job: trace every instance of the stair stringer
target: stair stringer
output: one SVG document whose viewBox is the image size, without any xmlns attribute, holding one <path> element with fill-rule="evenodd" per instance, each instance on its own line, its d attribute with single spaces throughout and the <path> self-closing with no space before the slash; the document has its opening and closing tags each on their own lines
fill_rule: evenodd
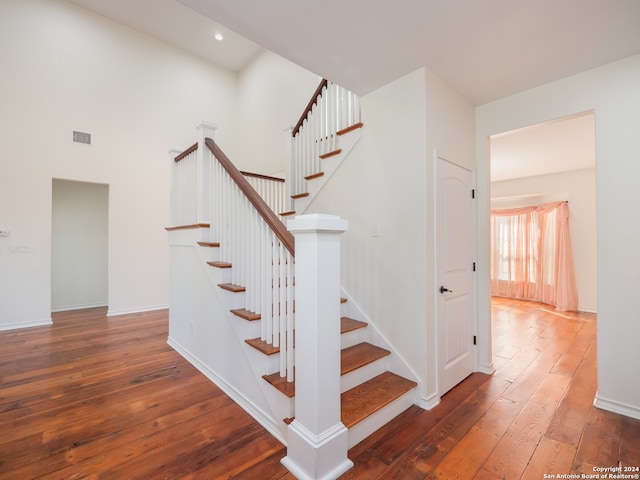
<svg viewBox="0 0 640 480">
<path fill-rule="evenodd" d="M 281 436 L 276 437 L 286 444 L 281 438 L 286 438 L 286 426 L 281 419 L 292 417 L 294 413 L 294 399 L 283 396 L 261 377 L 279 370 L 280 353 L 266 355 L 247 344 L 244 340 L 260 337 L 260 324 L 262 320 L 248 321 L 232 313 L 231 310 L 244 308 L 245 292 L 234 293 L 223 289 L 217 286 L 222 283 L 229 283 L 231 279 L 231 268 L 216 268 L 208 265 L 207 261 L 217 261 L 217 249 L 198 246 L 197 249 L 203 266 L 209 278 L 211 286 L 225 308 L 225 313 L 230 324 L 234 330 L 241 348 L 255 375 L 255 379 L 270 407 L 272 419 L 281 431 Z M 206 255 L 208 251 L 212 251 L 210 255 Z"/>
<path fill-rule="evenodd" d="M 388 350 L 392 353 L 387 359 L 387 370 L 398 375 L 414 381 L 421 387 L 421 379 L 413 369 L 408 364 L 398 350 L 377 328 L 375 324 L 366 314 L 345 290 L 341 287 L 341 295 L 348 300 L 342 304 L 342 314 L 365 322 L 368 324 L 366 329 L 362 329 L 367 337 L 363 340 Z M 419 405 L 419 397 L 417 393 L 413 403 Z"/>
<path fill-rule="evenodd" d="M 208 228 L 170 231 L 169 236 L 171 272 L 170 285 L 169 335 L 167 343 L 187 360 L 282 443 L 286 445 L 286 426 L 281 419 L 290 416 L 288 405 L 292 403 L 290 399 L 283 399 L 269 391 L 259 372 L 268 373 L 270 366 L 260 354 L 244 342 L 244 335 L 249 334 L 248 338 L 255 337 L 256 326 L 234 315 L 230 311 L 242 298 L 243 294 L 233 294 L 219 288 L 217 283 L 225 283 L 228 272 L 221 272 L 205 263 L 211 260 L 201 251 L 206 248 L 197 245 L 197 241 L 208 241 Z"/>
<path fill-rule="evenodd" d="M 403 377 L 412 380 L 419 385 L 407 392 L 380 410 L 350 428 L 348 432 L 349 448 L 351 448 L 366 438 L 379 428 L 388 423 L 405 410 L 413 405 L 421 406 L 420 401 L 421 382 L 420 378 L 404 359 L 396 347 L 383 336 L 375 325 L 348 293 L 342 287 L 340 295 L 348 300 L 341 305 L 342 315 L 361 320 L 368 324 L 356 341 L 362 341 L 360 336 L 365 335 L 364 340 L 372 344 L 390 351 L 390 355 L 379 361 L 384 369 Z M 365 381 L 369 378 L 354 378 L 347 380 L 350 384 L 345 386 L 351 389 L 351 383 L 357 384 Z M 343 339 L 342 349 L 349 345 L 351 340 Z M 371 375 L 366 370 L 360 369 L 363 375 Z M 359 375 L 356 370 L 355 375 Z"/>
<path fill-rule="evenodd" d="M 338 154 L 322 160 L 321 161 L 321 170 L 324 174 L 323 176 L 305 181 L 306 185 L 306 192 L 310 194 L 305 197 L 294 199 L 293 204 L 296 215 L 300 215 L 304 213 L 313 200 L 327 183 L 343 161 L 349 154 L 361 137 L 361 126 L 339 136 L 338 146 L 342 151 Z"/>
</svg>

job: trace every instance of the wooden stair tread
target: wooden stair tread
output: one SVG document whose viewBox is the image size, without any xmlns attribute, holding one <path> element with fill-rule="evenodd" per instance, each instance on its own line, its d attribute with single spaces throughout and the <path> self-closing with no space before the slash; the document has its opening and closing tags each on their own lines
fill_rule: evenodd
<svg viewBox="0 0 640 480">
<path fill-rule="evenodd" d="M 255 321 L 261 319 L 261 314 L 257 313 L 247 310 L 243 308 L 244 309 L 234 309 L 230 310 L 233 314 L 239 317 L 249 321 Z"/>
<path fill-rule="evenodd" d="M 296 199 L 308 197 L 309 195 L 308 191 L 303 193 L 300 193 L 292 195 L 291 196 L 292 199 Z"/>
<path fill-rule="evenodd" d="M 265 380 L 288 397 L 293 398 L 295 394 L 295 382 L 287 382 L 287 377 L 281 377 L 279 372 L 275 372 L 275 373 L 267 375 L 263 375 L 263 379 Z"/>
<path fill-rule="evenodd" d="M 193 229 L 206 228 L 210 228 L 210 224 L 208 223 L 196 223 L 198 224 L 193 224 L 177 226 L 166 227 L 165 230 L 168 231 L 175 231 Z"/>
<path fill-rule="evenodd" d="M 339 155 L 342 151 L 342 149 L 336 149 L 336 150 L 320 155 L 319 154 L 319 158 L 324 160 L 333 156 Z"/>
<path fill-rule="evenodd" d="M 266 355 L 272 355 L 279 352 L 280 348 L 268 343 L 264 341 L 259 338 L 251 339 L 244 340 L 247 344 L 258 350 Z"/>
<path fill-rule="evenodd" d="M 304 177 L 304 179 L 308 181 L 311 180 L 324 176 L 324 172 L 317 172 L 317 173 L 310 175 Z"/>
<path fill-rule="evenodd" d="M 203 247 L 216 248 L 220 246 L 221 245 L 217 242 L 202 242 L 200 241 L 196 243 L 198 244 L 198 245 Z"/>
<path fill-rule="evenodd" d="M 390 351 L 365 342 L 359 344 L 346 348 L 341 351 L 341 375 L 344 375 L 366 365 L 384 357 L 390 355 Z"/>
<path fill-rule="evenodd" d="M 417 383 L 395 374 L 387 371 L 341 394 L 341 419 L 346 428 L 350 428 L 383 408 L 412 389 L 416 387 Z M 296 417 L 292 417 L 283 420 L 288 426 Z"/>
<path fill-rule="evenodd" d="M 296 214 L 296 211 L 286 211 L 288 212 L 283 212 L 278 215 L 282 216 L 291 216 Z"/>
<path fill-rule="evenodd" d="M 266 355 L 271 355 L 279 352 L 280 348 L 266 342 L 259 338 L 251 339 L 245 340 L 245 342 Z M 366 327 L 368 323 L 345 317 L 341 317 L 341 333 L 349 332 L 357 329 Z M 260 319 L 260 315 L 244 309 L 238 310 L 231 310 L 231 312 L 241 317 L 251 321 Z"/>
<path fill-rule="evenodd" d="M 385 372 L 345 392 L 341 396 L 341 419 L 346 428 L 350 428 L 359 422 L 381 409 L 413 388 L 417 386 L 417 383 L 390 372 Z"/>
<path fill-rule="evenodd" d="M 246 290 L 244 286 L 237 285 L 229 283 L 225 283 L 227 284 L 218 284 L 218 287 L 222 288 L 222 289 L 236 293 L 240 292 L 244 292 Z"/>
<path fill-rule="evenodd" d="M 216 261 L 208 261 L 207 264 L 213 267 L 220 268 L 231 268 L 232 266 L 232 264 L 228 262 Z"/>
<path fill-rule="evenodd" d="M 363 123 L 359 122 L 336 132 L 337 136 L 341 136 L 349 132 L 363 127 Z"/>
<path fill-rule="evenodd" d="M 345 333 L 362 328 L 366 327 L 368 323 L 360 321 L 347 317 L 341 317 L 341 333 Z"/>
<path fill-rule="evenodd" d="M 341 376 L 386 356 L 390 354 L 389 351 L 371 344 L 364 342 L 345 349 L 341 350 Z M 272 374 L 262 376 L 266 381 L 289 397 L 293 397 L 295 393 L 295 382 L 287 382 L 285 377 L 280 377 L 279 371 Z"/>
</svg>

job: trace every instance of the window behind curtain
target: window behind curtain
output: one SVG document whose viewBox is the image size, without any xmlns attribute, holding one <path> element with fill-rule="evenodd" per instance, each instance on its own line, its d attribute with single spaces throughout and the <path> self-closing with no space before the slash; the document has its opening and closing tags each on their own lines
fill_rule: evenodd
<svg viewBox="0 0 640 480">
<path fill-rule="evenodd" d="M 534 300 L 553 305 L 559 310 L 576 310 L 578 301 L 573 266 L 569 228 L 569 211 L 567 202 L 560 202 L 531 207 L 491 211 L 491 281 L 492 295 Z"/>
</svg>

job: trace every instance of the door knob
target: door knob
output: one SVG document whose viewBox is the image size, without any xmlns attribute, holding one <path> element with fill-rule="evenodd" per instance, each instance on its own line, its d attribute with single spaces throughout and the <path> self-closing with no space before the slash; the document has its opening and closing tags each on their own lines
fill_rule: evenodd
<svg viewBox="0 0 640 480">
<path fill-rule="evenodd" d="M 448 292 L 453 293 L 453 291 L 443 286 L 440 286 L 440 293 L 442 294 Z"/>
</svg>

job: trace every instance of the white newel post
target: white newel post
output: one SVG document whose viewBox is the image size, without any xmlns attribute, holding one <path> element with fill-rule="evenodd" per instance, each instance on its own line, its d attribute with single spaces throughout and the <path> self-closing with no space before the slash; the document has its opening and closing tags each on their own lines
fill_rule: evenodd
<svg viewBox="0 0 640 480">
<path fill-rule="evenodd" d="M 197 174 L 197 192 L 196 201 L 197 223 L 209 223 L 211 220 L 210 214 L 211 196 L 211 187 L 210 183 L 212 166 L 209 161 L 209 157 L 207 148 L 204 143 L 207 137 L 214 139 L 214 135 L 217 128 L 214 124 L 204 121 L 197 127 L 198 133 Z"/>
<path fill-rule="evenodd" d="M 350 469 L 354 465 L 347 457 L 348 445 L 347 430 L 340 419 L 340 236 L 348 227 L 348 221 L 332 215 L 312 214 L 299 216 L 288 222 L 287 227 L 295 235 L 295 274 L 296 304 L 295 349 L 295 420 L 288 426 L 287 456 L 282 459 L 283 465 L 299 479 L 327 480 L 336 478 Z"/>
</svg>

